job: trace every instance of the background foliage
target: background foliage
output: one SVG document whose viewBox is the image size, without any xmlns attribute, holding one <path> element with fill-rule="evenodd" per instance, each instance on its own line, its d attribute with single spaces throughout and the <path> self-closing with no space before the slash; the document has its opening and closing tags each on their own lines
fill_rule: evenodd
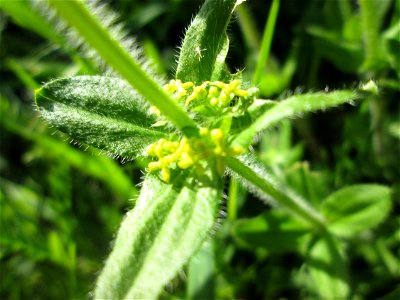
<svg viewBox="0 0 400 300">
<path fill-rule="evenodd" d="M 348 185 L 377 182 L 391 188 L 392 207 L 386 216 L 387 208 L 375 209 L 368 216 L 376 227 L 372 230 L 335 227 L 342 236 L 350 273 L 349 283 L 353 299 L 378 298 L 393 292 L 400 277 L 399 186 L 399 152 L 400 148 L 399 91 L 400 6 L 398 1 L 341 1 L 286 1 L 281 3 L 267 68 L 262 74 L 259 85 L 262 98 L 279 99 L 302 91 L 347 88 L 355 88 L 361 81 L 376 80 L 379 88 L 379 96 L 323 113 L 305 116 L 292 122 L 288 121 L 261 137 L 255 147 L 261 159 L 276 176 L 318 208 L 325 197 L 322 209 L 331 213 L 333 218 L 342 211 L 354 209 L 350 204 L 335 208 L 331 193 Z M 123 159 L 114 160 L 93 149 L 83 149 L 45 125 L 32 108 L 33 90 L 51 79 L 73 75 L 98 73 L 87 57 L 82 56 L 82 47 L 73 44 L 56 30 L 40 13 L 40 9 L 32 7 L 25 1 L 1 1 L 1 64 L 1 144 L 0 168 L 1 174 L 1 264 L 0 299 L 30 299 L 87 298 L 94 286 L 95 279 L 110 249 L 110 242 L 124 214 L 133 204 L 126 200 L 135 198 L 144 163 L 137 160 L 126 163 Z M 318 291 L 311 278 L 315 275 L 304 267 L 304 242 L 308 234 L 299 225 L 284 221 L 287 216 L 273 213 L 268 206 L 246 192 L 235 182 L 226 180 L 226 193 L 231 201 L 224 204 L 224 212 L 212 240 L 200 251 L 185 270 L 166 289 L 161 298 L 241 298 L 245 299 L 314 298 Z M 155 64 L 160 75 L 171 79 L 176 68 L 175 55 L 184 31 L 201 1 L 110 1 L 111 7 L 119 13 L 130 34 L 136 36 L 144 48 L 146 56 Z M 238 12 L 230 26 L 228 62 L 231 70 L 241 69 L 249 82 L 254 73 L 260 41 L 270 5 L 269 1 L 248 1 Z M 371 16 L 359 13 L 368 2 L 376 4 L 375 14 Z M 351 191 L 343 189 L 340 196 L 344 204 L 353 199 Z M 321 251 L 332 244 L 327 238 L 312 248 Z M 357 232 L 356 238 L 346 240 L 346 232 Z M 275 228 L 265 231 L 265 224 L 276 224 Z M 364 192 L 372 197 L 375 191 L 369 190 Z M 289 227 L 282 231 L 280 223 Z"/>
</svg>

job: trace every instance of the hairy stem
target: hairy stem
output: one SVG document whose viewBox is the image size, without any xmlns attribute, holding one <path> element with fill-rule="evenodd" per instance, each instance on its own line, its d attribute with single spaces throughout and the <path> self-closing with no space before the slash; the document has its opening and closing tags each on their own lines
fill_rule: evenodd
<svg viewBox="0 0 400 300">
<path fill-rule="evenodd" d="M 293 214 L 298 216 L 315 228 L 324 229 L 326 225 L 324 218 L 307 203 L 300 198 L 295 198 L 282 191 L 276 184 L 270 182 L 238 159 L 230 156 L 227 160 L 227 164 L 229 168 L 266 194 L 272 197 L 280 204 L 284 206 L 292 212 Z"/>
</svg>

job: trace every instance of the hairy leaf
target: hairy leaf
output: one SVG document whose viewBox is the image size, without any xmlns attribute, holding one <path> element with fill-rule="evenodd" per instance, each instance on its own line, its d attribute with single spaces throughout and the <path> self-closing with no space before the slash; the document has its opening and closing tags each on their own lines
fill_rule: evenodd
<svg viewBox="0 0 400 300">
<path fill-rule="evenodd" d="M 223 44 L 219 52 L 216 57 L 215 62 L 213 66 L 213 71 L 211 77 L 211 81 L 216 81 L 220 80 L 223 81 L 227 81 L 231 80 L 231 75 L 225 62 L 225 60 L 229 50 L 229 40 L 227 36 L 226 36 L 223 42 Z"/>
<path fill-rule="evenodd" d="M 269 109 L 263 114 L 250 126 L 236 137 L 234 143 L 244 146 L 249 146 L 252 142 L 254 137 L 259 133 L 275 125 L 284 119 L 297 117 L 304 113 L 331 108 L 347 102 L 350 102 L 359 97 L 356 92 L 348 90 L 342 90 L 329 93 L 312 93 L 293 96 L 276 104 L 276 105 Z"/>
<path fill-rule="evenodd" d="M 144 147 L 165 135 L 159 131 L 149 128 L 155 119 L 146 112 L 146 104 L 140 97 L 125 81 L 115 78 L 95 76 L 80 76 L 52 81 L 36 91 L 36 103 L 44 119 L 51 125 L 75 139 L 86 144 L 94 146 L 114 154 L 129 157 L 140 155 Z"/>
<path fill-rule="evenodd" d="M 218 79 L 223 73 L 225 66 L 225 58 L 228 51 L 229 41 L 226 34 L 226 30 L 234 8 L 242 1 L 232 0 L 223 0 L 221 1 L 207 0 L 203 5 L 200 11 L 191 24 L 187 31 L 183 42 L 177 67 L 176 78 L 185 81 L 191 81 L 196 84 L 200 84 L 205 81 L 213 79 Z"/>
<path fill-rule="evenodd" d="M 219 188 L 210 186 L 204 183 L 194 187 L 192 182 L 185 182 L 182 178 L 176 178 L 173 184 L 166 184 L 150 173 L 146 178 L 135 208 L 127 214 L 119 230 L 113 251 L 109 257 L 97 283 L 95 298 L 104 299 L 155 299 L 165 284 L 174 277 L 179 270 L 199 248 L 207 237 L 214 224 L 221 194 Z M 219 180 L 212 181 L 219 186 Z"/>
<path fill-rule="evenodd" d="M 384 186 L 372 184 L 365 184 L 361 185 L 356 185 L 343 188 L 330 195 L 323 203 L 322 207 L 322 211 L 329 223 L 329 230 L 341 236 L 352 236 L 364 230 L 370 229 L 376 226 L 384 220 L 390 211 L 391 204 L 390 197 L 390 189 Z"/>
</svg>

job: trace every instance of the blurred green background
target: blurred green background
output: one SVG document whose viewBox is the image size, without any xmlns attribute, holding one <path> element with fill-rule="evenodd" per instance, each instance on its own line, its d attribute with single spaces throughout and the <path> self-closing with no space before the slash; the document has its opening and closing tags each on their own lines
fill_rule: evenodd
<svg viewBox="0 0 400 300">
<path fill-rule="evenodd" d="M 35 110 L 32 92 L 42 84 L 52 79 L 80 74 L 97 74 L 103 72 L 96 68 L 81 46 L 76 46 L 41 8 L 26 1 L 1 0 L 0 13 L 0 206 L 0 299 L 84 299 L 89 297 L 97 275 L 110 250 L 115 232 L 126 211 L 132 207 L 143 172 L 143 162 L 115 160 L 97 150 L 79 144 L 46 125 Z M 348 88 L 356 87 L 372 78 L 379 86 L 379 96 L 322 113 L 304 116 L 267 133 L 255 147 L 261 158 L 271 169 L 277 177 L 317 206 L 319 200 L 340 187 L 358 183 L 381 183 L 393 188 L 393 206 L 391 214 L 376 230 L 367 232 L 347 244 L 346 252 L 351 273 L 352 297 L 356 299 L 377 299 L 395 290 L 400 278 L 400 231 L 399 227 L 400 133 L 400 3 L 393 0 L 371 0 L 376 9 L 372 18 L 362 18 L 358 2 L 349 0 L 321 1 L 302 1 L 288 0 L 281 3 L 269 60 L 260 87 L 261 99 L 277 99 L 301 91 Z M 227 194 L 238 198 L 239 207 L 235 216 L 226 221 L 223 212 L 212 241 L 196 258 L 212 276 L 204 295 L 191 295 L 191 290 L 196 283 L 196 274 L 191 274 L 190 268 L 178 276 L 161 297 L 171 299 L 186 297 L 229 299 L 315 299 L 315 291 L 303 266 L 302 252 L 293 248 L 275 249 L 258 242 L 243 245 L 231 230 L 242 219 L 258 216 L 271 208 L 227 180 Z M 156 66 L 156 71 L 167 78 L 173 78 L 178 49 L 186 28 L 203 1 L 174 0 L 132 1 L 106 1 L 120 16 L 120 20 L 129 34 L 135 37 L 143 48 L 145 56 Z M 231 71 L 243 70 L 244 80 L 251 80 L 263 31 L 271 1 L 248 0 L 238 11 L 229 27 L 230 48 L 228 62 Z M 375 43 L 369 45 L 364 41 L 367 34 L 375 36 Z"/>
</svg>

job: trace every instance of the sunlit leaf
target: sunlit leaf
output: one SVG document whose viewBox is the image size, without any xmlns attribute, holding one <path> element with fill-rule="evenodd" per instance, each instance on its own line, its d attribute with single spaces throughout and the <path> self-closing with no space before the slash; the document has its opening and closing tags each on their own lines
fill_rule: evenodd
<svg viewBox="0 0 400 300">
<path fill-rule="evenodd" d="M 209 186 L 205 184 L 198 186 L 190 184 L 182 178 L 176 178 L 173 185 L 164 183 L 153 174 L 148 174 L 145 180 L 135 208 L 127 214 L 119 230 L 113 249 L 98 280 L 94 298 L 105 299 L 151 299 L 156 297 L 164 286 L 170 281 L 202 244 L 207 237 L 214 224 L 219 205 L 220 191 L 218 187 Z M 214 179 L 214 183 L 218 186 L 219 180 Z"/>
<path fill-rule="evenodd" d="M 330 195 L 323 203 L 322 208 L 322 212 L 328 220 L 330 231 L 342 236 L 352 236 L 364 230 L 372 229 L 384 220 L 387 216 L 390 210 L 391 205 L 390 196 L 390 189 L 384 186 L 372 184 L 365 184 L 346 187 L 339 190 Z"/>
<path fill-rule="evenodd" d="M 191 260 L 188 267 L 187 292 L 187 298 L 195 300 L 196 299 L 200 300 L 203 299 L 214 299 L 214 292 L 215 284 L 214 280 L 215 262 L 214 249 L 212 243 L 205 243 L 203 246 Z"/>
<path fill-rule="evenodd" d="M 139 156 L 145 147 L 166 134 L 150 128 L 154 121 L 154 117 L 150 116 L 146 110 L 146 105 L 142 98 L 122 80 L 114 78 L 94 76 L 82 76 L 52 81 L 36 91 L 36 102 L 43 118 L 50 124 L 78 141 L 107 151 L 113 154 L 129 157 Z"/>
<path fill-rule="evenodd" d="M 226 33 L 226 29 L 236 4 L 242 1 L 230 0 L 217 1 L 207 0 L 202 7 L 200 11 L 187 30 L 183 44 L 180 53 L 176 74 L 176 78 L 185 81 L 191 81 L 196 84 L 200 84 L 205 81 L 213 79 L 220 79 L 221 72 L 223 72 L 225 65 L 224 61 L 228 50 L 229 42 Z"/>
<path fill-rule="evenodd" d="M 309 269 L 313 282 L 314 287 L 318 292 L 320 297 L 327 299 L 347 299 L 349 292 L 350 292 L 348 272 L 346 262 L 344 257 L 341 243 L 328 233 L 325 233 L 315 244 L 310 251 L 309 255 L 306 260 L 308 269 Z"/>
</svg>

